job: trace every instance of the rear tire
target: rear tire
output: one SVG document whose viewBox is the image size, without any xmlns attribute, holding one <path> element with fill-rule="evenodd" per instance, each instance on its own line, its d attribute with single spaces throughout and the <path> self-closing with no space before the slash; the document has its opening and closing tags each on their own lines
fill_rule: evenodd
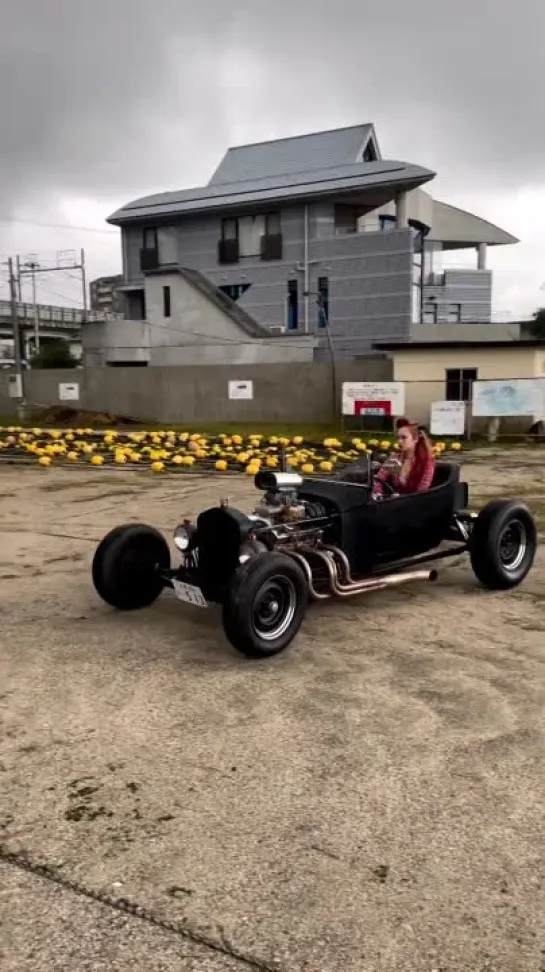
<svg viewBox="0 0 545 972">
<path fill-rule="evenodd" d="M 525 578 L 532 566 L 537 548 L 537 531 L 535 521 L 526 505 L 516 500 L 492 500 L 481 510 L 474 524 L 469 545 L 471 563 L 475 574 L 479 581 L 491 590 L 506 590 L 519 585 Z"/>
<path fill-rule="evenodd" d="M 169 546 L 163 536 L 152 527 L 139 524 L 129 524 L 115 528 L 103 538 L 94 555 L 92 566 L 92 579 L 96 591 L 103 601 L 120 611 L 138 610 L 150 606 L 160 595 L 164 586 L 160 571 L 169 569 L 171 561 Z"/>
<path fill-rule="evenodd" d="M 293 640 L 301 627 L 307 608 L 309 593 L 307 581 L 303 571 L 297 562 L 287 555 L 276 552 L 266 552 L 251 558 L 238 569 L 232 581 L 223 606 L 223 624 L 225 633 L 232 646 L 248 658 L 261 659 L 274 656 L 284 650 Z"/>
</svg>

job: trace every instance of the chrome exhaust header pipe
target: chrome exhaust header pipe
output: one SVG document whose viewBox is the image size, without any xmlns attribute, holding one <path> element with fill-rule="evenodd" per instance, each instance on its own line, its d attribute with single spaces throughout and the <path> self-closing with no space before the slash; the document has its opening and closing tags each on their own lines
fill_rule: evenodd
<svg viewBox="0 0 545 972">
<path fill-rule="evenodd" d="M 344 554 L 336 548 L 330 548 L 326 551 L 307 546 L 298 548 L 305 558 L 313 556 L 317 557 L 326 567 L 332 595 L 343 598 L 370 591 L 380 590 L 410 582 L 420 580 L 435 581 L 438 575 L 436 570 L 417 570 L 358 581 L 351 579 L 348 561 Z M 339 570 L 334 558 L 336 553 L 340 554 L 343 578 L 339 580 Z M 350 577 L 348 582 L 345 577 Z"/>
<path fill-rule="evenodd" d="M 284 551 L 284 552 L 293 558 L 293 559 L 300 564 L 305 574 L 312 599 L 319 601 L 329 599 L 333 596 L 334 592 L 330 582 L 328 593 L 318 592 L 314 585 L 314 581 L 311 567 L 306 557 L 301 553 L 288 549 Z"/>
</svg>

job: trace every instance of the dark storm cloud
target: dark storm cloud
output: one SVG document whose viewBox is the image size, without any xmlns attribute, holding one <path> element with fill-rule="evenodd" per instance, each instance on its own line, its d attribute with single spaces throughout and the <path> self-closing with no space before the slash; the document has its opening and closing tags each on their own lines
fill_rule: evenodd
<svg viewBox="0 0 545 972">
<path fill-rule="evenodd" d="M 0 218 L 29 198 L 74 192 L 99 199 L 126 198 L 154 189 L 186 186 L 207 180 L 226 144 L 369 120 L 375 122 L 384 153 L 435 167 L 450 183 L 471 177 L 474 186 L 503 190 L 544 181 L 545 133 L 541 55 L 545 24 L 545 5 L 535 0 L 521 0 L 505 7 L 487 0 L 415 0 L 411 1 L 323 0 L 247 0 L 247 11 L 226 0 L 192 2 L 161 0 L 5 0 L 0 23 Z"/>
</svg>

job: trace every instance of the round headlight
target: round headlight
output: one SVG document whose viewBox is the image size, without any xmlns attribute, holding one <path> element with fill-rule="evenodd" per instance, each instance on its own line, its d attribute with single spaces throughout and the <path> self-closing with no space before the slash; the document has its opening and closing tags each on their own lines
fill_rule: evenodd
<svg viewBox="0 0 545 972">
<path fill-rule="evenodd" d="M 181 525 L 176 528 L 173 537 L 175 546 L 181 551 L 183 552 L 187 550 L 189 546 L 190 540 L 188 529 L 185 526 Z"/>
</svg>

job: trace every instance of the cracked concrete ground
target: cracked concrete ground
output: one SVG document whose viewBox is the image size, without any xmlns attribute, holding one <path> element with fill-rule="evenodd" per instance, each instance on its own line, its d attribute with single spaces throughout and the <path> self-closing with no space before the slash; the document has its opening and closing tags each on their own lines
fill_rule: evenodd
<svg viewBox="0 0 545 972">
<path fill-rule="evenodd" d="M 144 613 L 117 616 L 98 601 L 90 585 L 89 567 L 95 543 L 112 525 L 135 518 L 171 530 L 178 520 L 229 494 L 232 502 L 249 506 L 255 493 L 248 479 L 159 478 L 125 471 L 1 467 L 0 472 L 0 842 L 93 888 L 138 902 L 158 916 L 181 921 L 248 958 L 289 972 L 542 972 L 545 968 L 545 558 L 542 550 L 525 585 L 505 596 L 479 589 L 467 564 L 444 566 L 437 585 L 417 585 L 346 602 L 313 607 L 293 648 L 274 660 L 254 664 L 234 654 L 221 633 L 217 612 L 186 608 L 168 596 Z M 240 972 L 250 966 L 123 915 L 0 862 L 2 968 L 7 972 L 71 972 L 185 970 Z M 464 473 L 477 497 L 521 494 L 542 518 L 545 502 L 545 456 L 535 451 L 469 457 Z"/>
</svg>

